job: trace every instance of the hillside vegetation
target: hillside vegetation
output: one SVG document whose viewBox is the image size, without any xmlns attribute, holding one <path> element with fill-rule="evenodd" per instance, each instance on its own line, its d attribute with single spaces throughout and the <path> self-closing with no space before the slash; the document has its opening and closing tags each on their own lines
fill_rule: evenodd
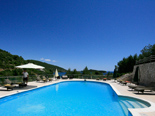
<svg viewBox="0 0 155 116">
<path fill-rule="evenodd" d="M 47 63 L 35 60 L 25 60 L 21 57 L 23 56 L 13 55 L 10 53 L 4 50 L 0 49 L 0 76 L 14 76 L 21 75 L 23 70 L 22 69 L 18 69 L 14 67 L 20 65 L 30 63 L 32 63 L 43 66 L 45 67 L 44 72 L 39 70 L 32 69 L 28 69 L 28 71 L 30 75 L 37 74 L 53 74 L 53 71 L 54 73 L 56 68 L 57 68 L 59 72 L 64 72 L 67 70 L 63 68 L 61 68 L 61 67 L 49 64 L 47 64 Z"/>
<path fill-rule="evenodd" d="M 146 46 L 141 50 L 141 54 L 137 55 L 138 54 L 132 55 L 134 56 L 131 55 L 126 58 L 125 57 L 115 65 L 114 73 L 114 77 L 117 77 L 123 75 L 123 74 L 132 72 L 133 70 L 134 65 L 136 65 L 136 61 L 142 59 L 146 57 L 149 57 L 151 55 L 155 55 L 155 44 L 151 45 L 150 44 Z"/>
</svg>

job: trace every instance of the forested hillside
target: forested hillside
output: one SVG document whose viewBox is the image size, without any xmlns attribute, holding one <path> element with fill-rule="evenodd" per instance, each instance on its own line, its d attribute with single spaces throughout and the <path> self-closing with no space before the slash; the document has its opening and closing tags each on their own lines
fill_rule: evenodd
<svg viewBox="0 0 155 116">
<path fill-rule="evenodd" d="M 126 58 L 124 58 L 120 61 L 116 64 L 118 65 L 115 65 L 114 73 L 114 77 L 120 76 L 126 73 L 132 72 L 133 70 L 134 65 L 135 65 L 137 60 L 143 59 L 145 57 L 149 57 L 151 55 L 155 55 L 155 44 L 151 45 L 149 43 L 149 45 L 144 47 L 141 51 L 141 54 L 137 55 L 138 54 L 132 55 L 134 56 L 131 55 Z"/>
<path fill-rule="evenodd" d="M 66 72 L 66 69 L 60 67 L 55 65 L 53 65 L 43 62 L 35 60 L 27 60 L 28 62 L 40 65 L 46 68 L 43 70 L 51 72 L 55 72 L 56 68 L 59 72 Z"/>
<path fill-rule="evenodd" d="M 65 69 L 57 66 L 53 65 L 38 61 L 34 60 L 25 60 L 21 57 L 23 56 L 13 55 L 10 53 L 4 50 L 0 49 L 0 76 L 14 76 L 21 75 L 22 73 L 22 69 L 17 69 L 14 67 L 22 64 L 31 63 L 32 63 L 46 67 L 45 68 L 44 72 L 42 71 L 41 71 L 33 69 L 28 69 L 29 74 L 53 74 L 53 72 L 55 71 L 56 67 L 60 73 L 61 72 L 67 71 Z"/>
</svg>

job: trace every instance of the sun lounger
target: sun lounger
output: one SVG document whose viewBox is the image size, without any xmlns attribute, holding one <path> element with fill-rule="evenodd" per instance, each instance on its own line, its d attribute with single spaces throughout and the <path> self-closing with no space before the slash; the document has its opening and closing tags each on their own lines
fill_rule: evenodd
<svg viewBox="0 0 155 116">
<path fill-rule="evenodd" d="M 60 79 L 60 76 L 55 77 L 58 79 Z"/>
<path fill-rule="evenodd" d="M 13 90 L 14 87 L 16 87 L 10 84 L 5 84 L 4 87 L 7 88 L 8 91 L 10 89 Z"/>
<path fill-rule="evenodd" d="M 24 82 L 15 82 L 12 84 L 22 84 Z"/>
<path fill-rule="evenodd" d="M 68 79 L 68 76 L 67 75 L 63 75 L 62 78 L 63 79 Z"/>
<path fill-rule="evenodd" d="M 5 79 L 4 84 L 5 82 L 5 86 L 6 84 L 8 89 L 13 89 L 15 87 L 14 84 L 18 84 L 20 88 L 21 87 L 24 87 L 28 85 L 26 84 L 25 84 L 22 82 L 13 82 L 8 79 Z M 11 86 L 10 87 L 10 85 L 11 85 Z"/>
<path fill-rule="evenodd" d="M 128 85 L 129 88 L 134 89 L 138 86 L 136 85 Z"/>
<path fill-rule="evenodd" d="M 146 88 L 140 88 L 138 87 L 133 90 L 138 91 L 138 93 L 141 92 L 143 93 L 145 89 Z"/>
<path fill-rule="evenodd" d="M 37 76 L 36 81 L 40 81 L 43 80 L 39 77 L 41 76 Z"/>
<path fill-rule="evenodd" d="M 47 82 L 47 79 L 44 75 L 42 80 L 45 82 Z"/>
<path fill-rule="evenodd" d="M 17 84 L 22 84 L 24 82 L 13 82 L 8 79 L 5 79 L 4 83 L 7 84 L 12 84 L 10 85 Z"/>
<path fill-rule="evenodd" d="M 136 91 L 138 91 L 138 93 L 141 92 L 143 93 L 145 90 L 155 91 L 155 87 L 154 82 L 152 82 L 148 85 L 150 86 L 138 86 L 135 88 L 133 89 Z"/>
<path fill-rule="evenodd" d="M 11 84 L 12 85 L 13 84 L 9 79 L 5 79 L 4 82 L 4 84 Z"/>
<path fill-rule="evenodd" d="M 73 76 L 69 76 L 69 79 L 73 79 Z"/>
<path fill-rule="evenodd" d="M 52 78 L 48 78 L 49 82 L 50 81 L 54 80 Z"/>
<path fill-rule="evenodd" d="M 24 83 L 20 83 L 19 86 L 20 87 L 26 87 L 28 85 Z"/>
<path fill-rule="evenodd" d="M 128 82 L 122 81 L 121 84 L 126 85 L 127 83 Z"/>
<path fill-rule="evenodd" d="M 44 75 L 42 80 L 39 75 L 38 77 L 37 75 L 37 77 L 36 81 L 40 81 L 47 82 L 47 79 Z"/>
<path fill-rule="evenodd" d="M 122 80 L 117 80 L 117 82 L 122 83 Z"/>
<path fill-rule="evenodd" d="M 152 91 L 152 87 L 141 86 L 137 86 L 137 87 L 133 89 L 136 91 L 138 91 L 138 93 L 141 92 L 143 93 L 145 90 L 149 90 Z"/>
</svg>

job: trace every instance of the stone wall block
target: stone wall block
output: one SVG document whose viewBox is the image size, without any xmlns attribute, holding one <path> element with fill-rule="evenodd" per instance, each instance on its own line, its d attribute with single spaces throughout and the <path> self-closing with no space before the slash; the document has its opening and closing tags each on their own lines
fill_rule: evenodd
<svg viewBox="0 0 155 116">
<path fill-rule="evenodd" d="M 150 62 L 152 63 L 148 63 L 137 65 L 135 65 L 132 74 L 133 72 L 132 80 L 133 80 L 135 73 L 137 67 L 139 67 L 138 76 L 140 84 L 148 85 L 152 82 L 155 82 L 155 62 Z"/>
</svg>

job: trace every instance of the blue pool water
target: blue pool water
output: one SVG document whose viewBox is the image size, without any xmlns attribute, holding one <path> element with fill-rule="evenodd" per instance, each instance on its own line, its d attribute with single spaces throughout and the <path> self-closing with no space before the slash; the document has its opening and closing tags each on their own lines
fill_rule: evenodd
<svg viewBox="0 0 155 116">
<path fill-rule="evenodd" d="M 7 97 L 0 99 L 0 115 L 2 116 L 19 115 L 17 116 L 23 115 L 32 116 L 36 115 L 37 116 L 90 116 L 124 116 L 124 113 L 121 107 L 117 101 L 117 97 L 114 92 L 109 85 L 100 83 L 90 82 L 83 82 L 77 81 L 79 82 L 64 82 L 45 87 L 31 91 L 18 94 Z"/>
<path fill-rule="evenodd" d="M 71 82 L 63 82 L 33 90 L 31 91 L 25 92 L 7 97 L 0 99 L 0 116 L 11 116 L 9 115 L 16 116 L 24 116 L 22 115 L 31 116 L 123 116 L 127 115 L 124 111 L 119 102 L 118 97 L 111 87 L 107 84 L 99 83 L 95 82 L 73 81 Z"/>
</svg>

